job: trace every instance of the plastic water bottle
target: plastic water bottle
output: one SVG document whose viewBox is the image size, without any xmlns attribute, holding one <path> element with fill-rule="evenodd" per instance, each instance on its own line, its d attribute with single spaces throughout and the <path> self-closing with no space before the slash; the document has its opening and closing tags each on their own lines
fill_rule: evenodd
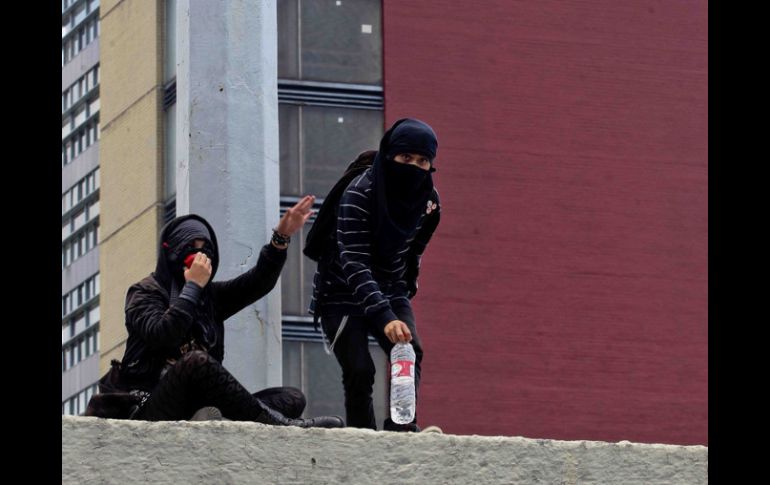
<svg viewBox="0 0 770 485">
<path fill-rule="evenodd" d="M 398 343 L 392 348 L 390 358 L 391 366 L 390 409 L 391 419 L 394 423 L 401 424 L 411 423 L 414 419 L 415 413 L 415 372 L 414 368 L 415 358 L 415 353 L 411 343 Z"/>
</svg>

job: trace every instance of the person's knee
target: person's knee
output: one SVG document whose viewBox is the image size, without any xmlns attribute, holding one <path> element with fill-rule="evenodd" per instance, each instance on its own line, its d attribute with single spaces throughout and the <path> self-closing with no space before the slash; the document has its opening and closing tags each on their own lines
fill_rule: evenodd
<svg viewBox="0 0 770 485">
<path fill-rule="evenodd" d="M 201 350 L 194 350 L 184 354 L 180 359 L 186 367 L 200 367 L 205 366 L 212 363 L 216 363 L 215 359 L 206 352 Z"/>
<path fill-rule="evenodd" d="M 346 369 L 343 370 L 343 380 L 346 387 L 355 388 L 370 388 L 373 386 L 376 369 L 371 359 L 355 362 Z"/>
<path fill-rule="evenodd" d="M 301 408 L 303 411 L 306 406 L 307 402 L 304 393 L 299 389 L 292 387 L 285 387 L 285 391 L 287 395 L 293 402 L 295 406 Z"/>
</svg>

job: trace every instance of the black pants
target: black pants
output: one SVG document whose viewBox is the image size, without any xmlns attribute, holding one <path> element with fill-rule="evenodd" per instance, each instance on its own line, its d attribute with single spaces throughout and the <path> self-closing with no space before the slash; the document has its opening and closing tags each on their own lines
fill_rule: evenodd
<svg viewBox="0 0 770 485">
<path fill-rule="evenodd" d="M 377 429 L 374 413 L 372 397 L 375 371 L 375 366 L 369 352 L 367 335 L 371 334 L 389 357 L 393 345 L 382 331 L 364 316 L 350 316 L 345 327 L 336 342 L 333 351 L 342 369 L 342 378 L 345 395 L 346 423 L 350 427 Z M 394 305 L 392 309 L 399 319 L 406 323 L 412 334 L 412 345 L 416 354 L 415 369 L 415 380 L 416 396 L 420 380 L 423 351 L 420 339 L 416 331 L 414 314 L 409 304 Z M 321 318 L 321 324 L 329 341 L 333 341 L 344 315 L 324 313 Z M 389 373 L 385 378 L 389 379 Z"/>
<path fill-rule="evenodd" d="M 175 363 L 163 376 L 153 390 L 150 396 L 134 419 L 153 421 L 172 420 L 187 420 L 200 408 L 206 406 L 214 406 L 220 409 L 224 417 L 234 420 L 265 422 L 263 405 L 273 408 L 289 418 L 299 418 L 307 404 L 303 393 L 298 389 L 287 387 L 270 388 L 251 394 L 217 361 L 204 351 L 194 351 L 186 354 Z"/>
</svg>

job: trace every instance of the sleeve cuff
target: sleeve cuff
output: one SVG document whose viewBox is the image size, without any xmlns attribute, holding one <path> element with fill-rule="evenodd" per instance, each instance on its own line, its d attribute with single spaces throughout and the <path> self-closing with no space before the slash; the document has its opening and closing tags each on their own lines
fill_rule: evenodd
<svg viewBox="0 0 770 485">
<path fill-rule="evenodd" d="M 382 331 L 389 322 L 393 320 L 397 320 L 398 318 L 389 306 L 379 313 L 372 315 L 372 319 L 374 324 Z"/>
<path fill-rule="evenodd" d="M 202 290 L 202 288 L 197 284 L 191 281 L 187 281 L 179 295 L 179 298 L 188 301 L 194 305 L 198 303 Z"/>
<path fill-rule="evenodd" d="M 274 246 L 269 242 L 263 246 L 262 255 L 271 262 L 275 264 L 282 264 L 286 261 L 288 249 L 279 249 Z"/>
</svg>

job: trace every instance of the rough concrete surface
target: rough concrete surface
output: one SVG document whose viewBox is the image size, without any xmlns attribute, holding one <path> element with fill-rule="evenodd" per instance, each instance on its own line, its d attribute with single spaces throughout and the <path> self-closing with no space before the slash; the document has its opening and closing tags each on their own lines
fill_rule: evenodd
<svg viewBox="0 0 770 485">
<path fill-rule="evenodd" d="M 268 426 L 257 423 L 222 421 L 192 422 L 143 422 L 64 416 L 62 420 L 62 483 L 209 483 L 213 484 L 258 483 L 292 484 L 301 483 L 496 483 L 537 484 L 704 484 L 708 482 L 708 448 L 703 446 L 685 446 L 623 442 L 565 441 L 522 438 L 379 432 L 355 429 L 306 429 Z"/>
</svg>

